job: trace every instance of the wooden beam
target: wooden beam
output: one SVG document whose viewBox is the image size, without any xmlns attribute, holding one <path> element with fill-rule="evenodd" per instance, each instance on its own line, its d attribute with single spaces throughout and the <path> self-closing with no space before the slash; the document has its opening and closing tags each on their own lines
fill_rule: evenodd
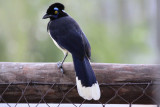
<svg viewBox="0 0 160 107">
<path fill-rule="evenodd" d="M 61 103 L 59 102 L 66 103 L 70 102 L 77 103 L 82 103 L 83 99 L 78 95 L 75 84 L 75 74 L 74 69 L 72 63 L 64 63 L 63 67 L 64 69 L 64 74 L 62 74 L 58 68 L 56 63 L 22 63 L 4 62 L 0 62 L 0 101 L 3 102 L 14 103 L 18 102 L 25 103 L 27 98 L 27 102 L 34 103 L 44 103 L 43 101 L 50 103 Z M 157 90 L 158 90 L 160 86 L 155 87 L 154 83 L 158 83 L 160 80 L 160 65 L 156 65 L 150 64 L 147 65 L 143 64 L 135 65 L 137 64 L 116 64 L 96 63 L 92 63 L 92 66 L 100 85 L 102 97 L 99 101 L 102 103 L 126 103 L 149 104 L 154 104 L 159 101 L 154 97 L 159 94 Z M 138 102 L 137 98 L 144 94 L 149 95 L 152 99 L 146 99 L 142 97 L 141 102 Z M 96 101 L 87 101 L 84 103 L 100 103 Z M 110 99 L 115 96 L 114 100 L 110 100 Z M 145 93 L 142 92 L 146 89 Z M 41 100 L 42 96 L 44 100 Z"/>
</svg>

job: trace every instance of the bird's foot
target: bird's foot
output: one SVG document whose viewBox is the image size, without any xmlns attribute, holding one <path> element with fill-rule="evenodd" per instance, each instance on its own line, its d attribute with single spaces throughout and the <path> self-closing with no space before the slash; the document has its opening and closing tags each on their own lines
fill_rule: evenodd
<svg viewBox="0 0 160 107">
<path fill-rule="evenodd" d="M 60 70 L 62 73 L 63 75 L 64 71 L 62 65 L 62 64 L 63 63 L 59 62 L 58 61 L 57 66 Z"/>
</svg>

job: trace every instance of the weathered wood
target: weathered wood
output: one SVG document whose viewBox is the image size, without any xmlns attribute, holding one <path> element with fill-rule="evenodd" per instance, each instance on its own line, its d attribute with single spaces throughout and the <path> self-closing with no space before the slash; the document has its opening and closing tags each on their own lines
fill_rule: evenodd
<svg viewBox="0 0 160 107">
<path fill-rule="evenodd" d="M 22 82 L 34 81 L 43 82 L 53 82 L 61 84 L 75 84 L 75 74 L 74 70 L 73 65 L 72 63 L 64 63 L 63 67 L 65 72 L 63 76 L 62 74 L 58 68 L 56 63 L 13 63 L 1 62 L 0 65 L 0 83 Z M 92 65 L 93 69 L 96 74 L 97 80 L 98 78 L 99 83 L 107 83 L 126 82 L 134 82 L 151 81 L 160 80 L 160 70 L 159 72 L 160 66 L 158 65 L 146 65 L 142 64 L 138 65 L 130 64 L 118 64 L 92 63 Z"/>
<path fill-rule="evenodd" d="M 73 88 L 65 97 L 62 103 L 66 103 L 71 100 L 74 103 L 82 103 L 83 99 L 79 97 L 78 92 L 77 94 L 76 86 L 74 86 L 75 82 L 75 74 L 74 69 L 72 63 L 64 63 L 64 73 L 63 75 L 57 67 L 56 63 L 18 63 L 0 62 L 0 95 L 3 99 L 0 98 L 0 102 L 5 102 L 3 101 L 15 103 L 20 99 L 23 91 L 25 96 L 18 102 L 24 103 L 26 102 L 25 97 L 28 102 L 34 103 L 38 103 L 46 92 L 49 93 L 45 95 L 44 100 L 49 103 L 60 103 L 63 98 L 64 94 L 68 92 L 72 88 Z M 114 64 L 96 63 L 92 63 L 92 66 L 100 85 L 102 96 L 99 102 L 106 103 L 125 103 L 130 102 L 128 103 L 149 104 L 157 103 L 149 99 L 142 98 L 140 102 L 137 101 L 133 102 L 138 97 L 143 94 L 143 90 L 147 85 L 148 82 L 156 82 L 160 81 L 160 65 L 152 65 L 150 64 L 146 65 L 142 64 L 138 65 L 132 64 Z M 160 86 L 158 84 L 155 88 L 151 83 L 149 88 L 147 88 L 146 93 L 154 99 L 154 96 L 157 95 Z M 94 101 L 87 101 L 84 103 L 99 103 Z M 114 100 L 108 101 L 115 95 L 117 96 Z M 118 97 L 118 94 L 126 100 L 125 101 Z M 143 84 L 131 84 L 129 83 L 145 83 Z M 54 84 L 51 90 L 52 83 Z M 6 87 L 8 89 L 5 91 Z M 8 84 L 13 83 L 10 85 Z"/>
</svg>

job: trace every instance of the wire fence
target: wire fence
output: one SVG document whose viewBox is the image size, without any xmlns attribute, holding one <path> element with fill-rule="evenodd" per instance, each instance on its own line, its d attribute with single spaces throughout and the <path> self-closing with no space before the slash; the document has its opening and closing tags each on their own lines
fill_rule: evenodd
<svg viewBox="0 0 160 107">
<path fill-rule="evenodd" d="M 127 104 L 128 107 L 132 107 L 136 104 L 151 105 L 155 105 L 159 107 L 160 101 L 160 65 L 151 64 L 145 65 L 147 64 L 116 64 L 96 63 L 92 63 L 92 66 L 95 73 L 100 86 L 101 93 L 101 97 L 98 101 L 90 100 L 91 101 L 85 100 L 79 96 L 76 85 L 74 68 L 72 63 L 65 63 L 63 66 L 64 74 L 61 73 L 58 68 L 56 63 L 26 63 L 0 62 L 0 106 L 5 105 L 4 107 L 21 107 L 20 104 L 25 104 L 25 106 L 33 107 L 46 106 L 51 107 L 64 106 L 68 105 L 77 107 L 86 106 L 86 104 L 98 104 L 98 106 L 107 106 L 110 104 Z"/>
<path fill-rule="evenodd" d="M 27 81 L 29 82 L 21 83 L 0 83 L 0 103 L 2 103 L 9 107 L 11 107 L 11 103 L 16 103 L 15 106 L 16 106 L 21 103 L 25 103 L 30 107 L 32 103 L 36 103 L 36 107 L 43 103 L 44 104 L 49 107 L 51 107 L 50 103 L 58 103 L 58 107 L 62 104 L 66 103 L 71 104 L 76 107 L 78 106 L 79 107 L 87 103 L 99 104 L 103 107 L 104 107 L 108 104 L 129 104 L 129 107 L 132 107 L 133 104 L 153 104 L 158 106 L 156 107 L 159 107 L 160 99 L 160 94 L 159 89 L 160 91 L 160 85 L 157 81 L 157 83 L 150 82 L 136 83 L 125 82 L 127 83 L 116 83 L 104 84 L 100 84 L 101 93 L 102 95 L 99 101 L 92 101 L 94 100 L 88 101 L 83 99 L 78 95 L 76 85 L 74 84 L 61 84 L 51 83 L 39 82 Z M 76 105 L 78 103 L 81 105 Z"/>
</svg>

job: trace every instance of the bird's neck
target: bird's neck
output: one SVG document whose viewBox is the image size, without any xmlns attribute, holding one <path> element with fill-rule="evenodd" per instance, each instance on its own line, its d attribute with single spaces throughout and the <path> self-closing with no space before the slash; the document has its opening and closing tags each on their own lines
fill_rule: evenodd
<svg viewBox="0 0 160 107">
<path fill-rule="evenodd" d="M 52 20 L 50 18 L 50 22 L 49 20 L 47 27 L 47 33 L 49 30 L 49 26 Z"/>
</svg>

